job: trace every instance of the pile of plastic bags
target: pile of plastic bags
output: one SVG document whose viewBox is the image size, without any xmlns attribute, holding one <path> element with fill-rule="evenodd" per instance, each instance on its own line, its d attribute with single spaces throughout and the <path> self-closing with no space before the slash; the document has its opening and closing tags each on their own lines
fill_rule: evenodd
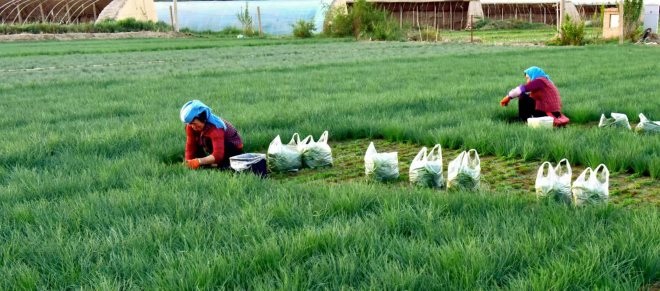
<svg viewBox="0 0 660 291">
<path fill-rule="evenodd" d="M 607 203 L 609 196 L 609 171 L 604 164 L 600 164 L 597 168 L 593 169 L 589 167 L 582 172 L 575 181 L 571 185 L 572 171 L 568 160 L 563 159 L 553 168 L 551 162 L 544 162 L 538 170 L 535 186 L 537 197 L 551 199 L 565 203 L 578 205 L 597 204 Z"/>
<path fill-rule="evenodd" d="M 325 131 L 316 142 L 311 135 L 301 140 L 298 133 L 294 133 L 288 144 L 282 144 L 279 134 L 270 144 L 267 153 L 268 170 L 272 172 L 290 172 L 297 171 L 304 167 L 315 169 L 318 168 L 332 166 L 333 162 L 331 149 L 327 142 L 328 140 L 328 131 Z"/>
<path fill-rule="evenodd" d="M 612 127 L 625 128 L 631 130 L 632 128 L 629 122 L 628 118 L 626 114 L 618 113 L 611 113 L 611 118 L 606 118 L 604 114 L 602 114 L 599 123 L 598 127 Z M 639 116 L 640 121 L 635 128 L 635 131 L 639 133 L 650 134 L 656 134 L 660 133 L 660 121 L 652 121 L 648 119 L 645 115 L 640 113 Z"/>
</svg>

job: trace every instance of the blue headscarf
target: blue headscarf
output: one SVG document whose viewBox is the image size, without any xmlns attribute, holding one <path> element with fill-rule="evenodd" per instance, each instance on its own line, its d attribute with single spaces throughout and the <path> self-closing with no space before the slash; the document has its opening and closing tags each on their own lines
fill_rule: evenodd
<svg viewBox="0 0 660 291">
<path fill-rule="evenodd" d="M 211 113 L 211 108 L 207 106 L 198 100 L 193 100 L 184 104 L 180 111 L 180 117 L 181 121 L 187 124 L 192 122 L 195 117 L 202 113 L 206 113 L 207 118 L 207 122 L 212 124 L 218 128 L 222 129 L 226 128 L 225 124 L 222 119 L 215 115 Z"/>
<path fill-rule="evenodd" d="M 529 76 L 530 80 L 531 81 L 536 79 L 540 77 L 543 77 L 551 81 L 549 76 L 540 68 L 536 66 L 532 66 L 525 70 L 524 73 L 525 73 Z"/>
</svg>

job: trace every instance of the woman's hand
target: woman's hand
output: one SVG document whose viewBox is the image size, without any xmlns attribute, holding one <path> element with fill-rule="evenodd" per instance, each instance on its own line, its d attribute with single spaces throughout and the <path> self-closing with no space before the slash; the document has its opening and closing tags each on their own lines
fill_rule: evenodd
<svg viewBox="0 0 660 291">
<path fill-rule="evenodd" d="M 511 99 L 509 96 L 505 96 L 500 102 L 500 105 L 503 107 L 507 106 Z"/>
<path fill-rule="evenodd" d="M 201 165 L 200 159 L 191 159 L 186 161 L 186 166 L 190 168 L 191 169 L 198 169 Z"/>
</svg>

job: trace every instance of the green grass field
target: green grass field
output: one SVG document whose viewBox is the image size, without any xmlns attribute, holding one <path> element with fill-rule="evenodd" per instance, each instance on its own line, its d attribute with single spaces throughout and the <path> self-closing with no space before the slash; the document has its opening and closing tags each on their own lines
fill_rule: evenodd
<svg viewBox="0 0 660 291">
<path fill-rule="evenodd" d="M 660 170 L 660 135 L 648 136 L 615 129 L 600 129 L 595 125 L 601 113 L 625 112 L 635 126 L 639 112 L 657 121 L 660 117 L 658 65 L 659 49 L 642 46 L 531 47 L 393 42 L 352 42 L 344 40 L 239 40 L 195 38 L 173 39 L 16 43 L 0 45 L 0 126 L 4 137 L 0 141 L 0 289 L 53 289 L 76 288 L 111 289 L 339 289 L 627 289 L 647 289 L 660 282 L 660 216 L 657 205 Z M 181 165 L 185 135 L 177 114 L 182 104 L 193 98 L 202 100 L 240 129 L 248 151 L 264 152 L 274 135 L 315 134 L 328 130 L 337 155 L 337 168 L 269 179 L 212 171 L 190 171 Z M 445 166 L 458 149 L 476 148 L 485 159 L 484 176 L 491 187 L 479 193 L 453 193 L 416 189 L 399 184 L 370 184 L 360 178 L 363 152 L 372 138 L 402 149 L 441 143 L 446 152 Z M 613 173 L 613 203 L 607 206 L 575 208 L 537 201 L 524 178 L 545 160 L 556 162 L 566 157 L 578 168 L 606 163 Z M 563 130 L 539 131 L 510 121 L 516 114 L 515 106 L 501 108 L 497 102 L 512 87 L 524 81 L 522 70 L 531 65 L 543 67 L 560 89 L 571 125 Z"/>
</svg>

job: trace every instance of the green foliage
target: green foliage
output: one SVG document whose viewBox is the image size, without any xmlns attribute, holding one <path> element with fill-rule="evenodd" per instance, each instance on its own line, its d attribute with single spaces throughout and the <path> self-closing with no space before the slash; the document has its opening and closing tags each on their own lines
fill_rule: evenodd
<svg viewBox="0 0 660 291">
<path fill-rule="evenodd" d="M 516 19 L 509 19 L 501 20 L 486 18 L 482 18 L 475 22 L 474 29 L 479 30 L 493 30 L 516 29 L 537 29 L 549 26 L 543 23 L 538 23 L 532 22 Z"/>
<path fill-rule="evenodd" d="M 614 172 L 634 171 L 640 175 L 660 176 L 660 161 L 656 150 L 660 137 L 612 130 L 598 130 L 593 124 L 603 112 L 644 113 L 651 117 L 660 116 L 655 95 L 636 88 L 660 88 L 660 82 L 648 60 L 660 52 L 647 46 L 589 46 L 579 49 L 546 47 L 469 46 L 453 44 L 363 43 L 322 40 L 217 40 L 185 38 L 22 43 L 4 43 L 0 46 L 1 70 L 0 124 L 3 136 L 0 142 L 0 289 L 317 289 L 352 289 L 517 290 L 584 289 L 641 290 L 653 285 L 660 277 L 657 266 L 660 217 L 657 208 L 642 205 L 633 209 L 612 205 L 576 209 L 555 204 L 538 203 L 530 190 L 527 196 L 501 191 L 478 193 L 450 193 L 363 183 L 362 159 L 341 165 L 357 170 L 356 182 L 327 184 L 280 181 L 214 171 L 191 171 L 180 165 L 186 136 L 177 114 L 182 103 L 198 97 L 239 129 L 248 152 L 263 152 L 275 134 L 314 133 L 327 128 L 333 141 L 361 138 L 382 138 L 431 145 L 439 142 L 447 149 L 477 148 L 481 154 L 541 161 L 565 157 L 578 166 L 604 163 Z M 530 59 L 546 70 L 560 89 L 566 114 L 573 120 L 568 128 L 546 132 L 507 122 L 516 109 L 498 107 L 499 96 L 518 83 Z M 366 147 L 365 143 L 351 150 L 360 158 Z M 484 178 L 490 173 L 482 161 Z M 608 62 L 583 62 L 589 58 Z"/>
<path fill-rule="evenodd" d="M 314 22 L 312 21 L 306 21 L 301 19 L 293 25 L 293 34 L 295 37 L 302 38 L 309 38 L 313 36 L 313 32 L 316 28 Z"/>
<path fill-rule="evenodd" d="M 442 39 L 440 36 L 440 32 L 439 30 L 432 27 L 423 27 L 425 28 L 417 29 L 412 29 L 408 30 L 408 38 L 409 40 L 420 41 L 434 41 L 438 40 L 438 41 Z"/>
<path fill-rule="evenodd" d="M 105 20 L 98 23 L 58 24 L 60 23 L 38 23 L 16 24 L 0 24 L 0 34 L 8 34 L 31 33 L 35 34 L 44 33 L 56 34 L 63 33 L 105 33 L 124 32 L 147 31 L 171 31 L 171 27 L 163 22 L 139 21 L 133 18 L 130 18 L 117 21 L 113 20 Z"/>
<path fill-rule="evenodd" d="M 586 44 L 585 35 L 585 23 L 582 21 L 574 21 L 567 15 L 561 26 L 560 33 L 557 39 L 549 41 L 550 44 L 567 45 L 580 46 Z"/>
<path fill-rule="evenodd" d="M 253 25 L 253 21 L 252 17 L 249 12 L 248 3 L 249 2 L 245 2 L 245 7 L 241 12 L 237 13 L 237 18 L 241 24 L 242 26 L 242 30 L 243 34 L 247 36 L 251 36 L 255 34 L 255 31 Z"/>
<path fill-rule="evenodd" d="M 634 42 L 638 40 L 643 30 L 640 26 L 641 25 L 640 18 L 641 13 L 643 8 L 643 0 L 624 0 L 624 18 L 624 27 L 625 31 L 624 34 L 625 38 L 630 40 Z"/>
<path fill-rule="evenodd" d="M 324 26 L 324 33 L 334 37 L 343 37 L 352 36 L 356 39 L 367 38 L 378 40 L 397 40 L 402 38 L 402 32 L 399 27 L 399 23 L 392 18 L 387 11 L 378 8 L 365 0 L 356 0 L 350 9 L 346 12 L 340 7 L 333 9 L 327 13 L 327 20 Z"/>
</svg>

